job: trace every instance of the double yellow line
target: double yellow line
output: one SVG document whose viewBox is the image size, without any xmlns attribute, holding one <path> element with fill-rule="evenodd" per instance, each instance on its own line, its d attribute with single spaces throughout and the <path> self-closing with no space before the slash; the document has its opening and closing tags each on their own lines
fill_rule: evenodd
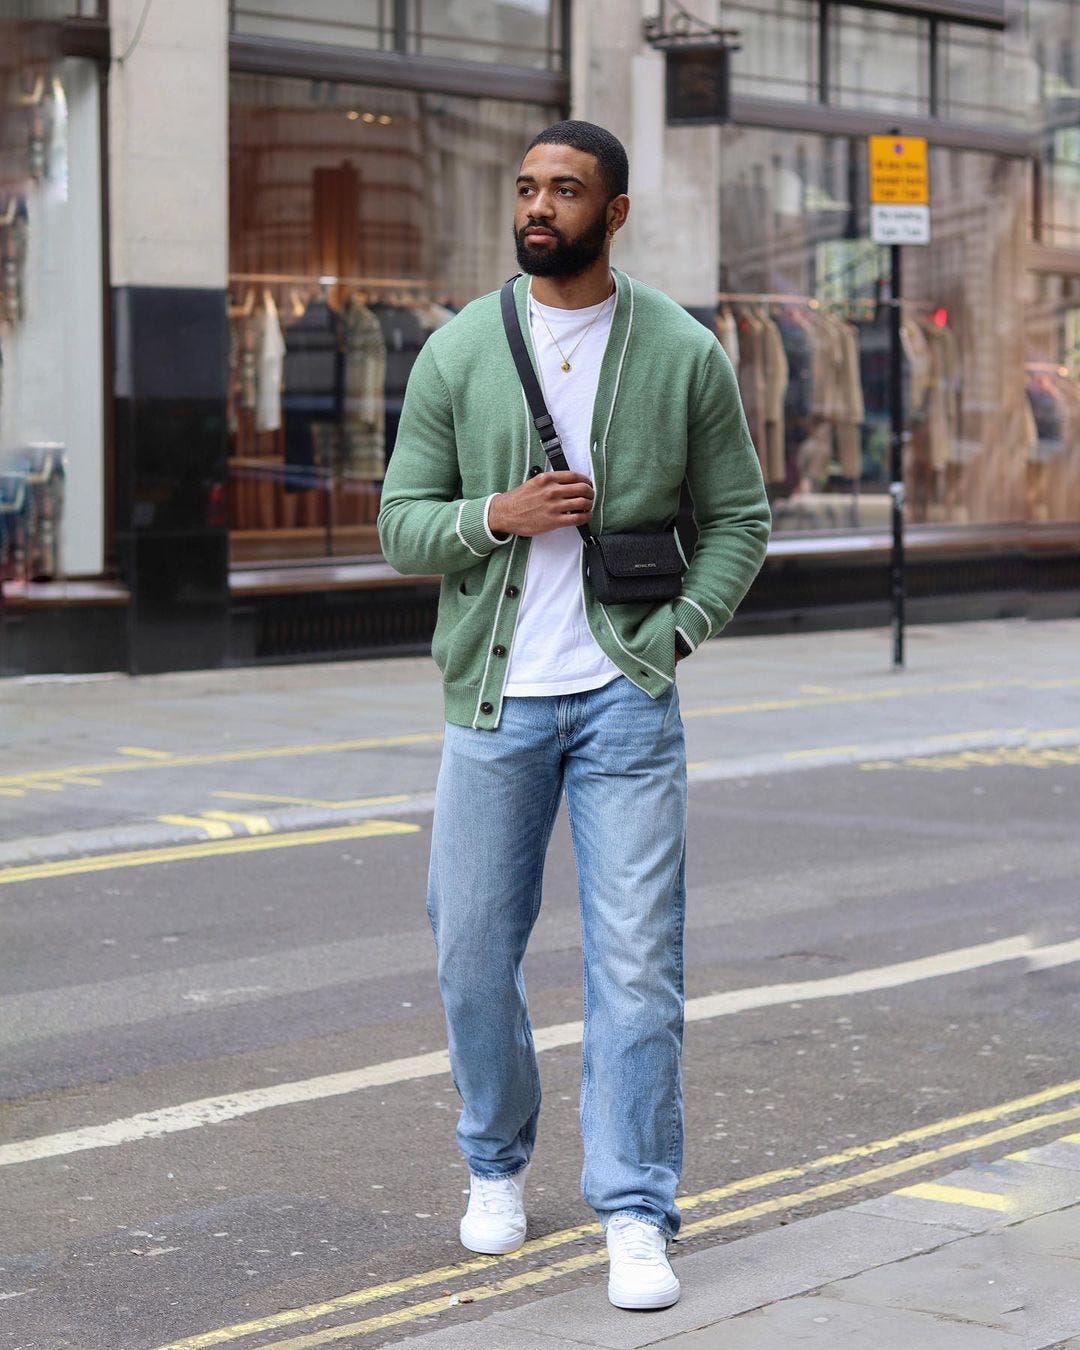
<svg viewBox="0 0 1080 1350">
<path fill-rule="evenodd" d="M 150 849 L 82 856 L 0 869 L 0 886 L 35 880 L 42 880 L 126 868 L 236 854 L 242 854 L 309 845 L 317 845 L 379 836 L 408 834 L 418 832 L 421 826 L 412 823 L 387 820 L 370 820 L 354 825 L 259 836 L 243 836 Z"/>
<path fill-rule="evenodd" d="M 606 1261 L 606 1251 L 599 1247 L 538 1268 L 511 1273 L 517 1263 L 583 1238 L 597 1238 L 597 1225 L 592 1222 L 536 1238 L 508 1256 L 473 1258 L 265 1317 L 199 1334 L 161 1346 L 157 1350 L 200 1350 L 350 1312 L 366 1305 L 433 1286 L 442 1286 L 474 1274 L 508 1272 L 499 1279 L 460 1290 L 474 1303 L 545 1284 L 564 1275 L 596 1267 Z M 791 1191 L 683 1224 L 679 1238 L 683 1241 L 877 1185 L 965 1154 L 1080 1120 L 1080 1103 L 1034 1115 L 838 1178 Z M 779 1185 L 804 1180 L 816 1172 L 832 1169 L 958 1131 L 997 1122 L 1080 1093 L 1080 1080 L 1073 1080 L 1032 1094 L 818 1158 L 796 1167 L 782 1168 L 679 1199 L 684 1212 Z M 443 1294 L 400 1309 L 273 1342 L 277 1350 L 300 1350 L 373 1334 L 444 1311 L 449 1303 Z"/>
</svg>

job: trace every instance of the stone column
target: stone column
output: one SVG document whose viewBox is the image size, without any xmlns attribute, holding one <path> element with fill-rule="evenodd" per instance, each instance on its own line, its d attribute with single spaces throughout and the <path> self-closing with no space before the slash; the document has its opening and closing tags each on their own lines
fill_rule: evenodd
<svg viewBox="0 0 1080 1350">
<path fill-rule="evenodd" d="M 197 0 L 150 6 L 140 34 L 143 0 L 110 0 L 113 58 L 109 101 L 109 173 L 115 365 L 117 557 L 131 593 L 129 667 L 137 672 L 219 665 L 225 656 L 228 598 L 228 539 L 226 513 L 227 256 L 228 21 L 226 0 Z"/>
<path fill-rule="evenodd" d="M 719 212 L 720 128 L 668 128 L 665 124 L 664 99 L 665 62 L 663 54 L 650 48 L 642 36 L 641 21 L 659 11 L 658 0 L 628 5 L 625 0 L 592 0 L 572 5 L 572 116 L 604 125 L 622 140 L 629 156 L 631 213 L 613 248 L 614 263 L 688 307 L 711 307 L 717 287 L 720 231 Z M 716 0 L 700 0 L 693 9 L 707 20 L 716 20 Z"/>
</svg>

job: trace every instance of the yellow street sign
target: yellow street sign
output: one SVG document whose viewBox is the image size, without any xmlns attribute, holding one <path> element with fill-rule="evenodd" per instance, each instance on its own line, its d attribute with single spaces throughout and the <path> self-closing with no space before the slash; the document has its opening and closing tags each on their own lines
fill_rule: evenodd
<svg viewBox="0 0 1080 1350">
<path fill-rule="evenodd" d="M 921 137 L 874 135 L 869 138 L 869 163 L 870 203 L 877 205 L 929 205 L 928 151 L 926 139 Z"/>
</svg>

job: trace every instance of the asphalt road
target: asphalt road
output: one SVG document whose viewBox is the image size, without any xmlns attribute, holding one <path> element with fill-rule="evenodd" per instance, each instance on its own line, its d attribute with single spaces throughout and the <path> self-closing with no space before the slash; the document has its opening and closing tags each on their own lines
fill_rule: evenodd
<svg viewBox="0 0 1080 1350">
<path fill-rule="evenodd" d="M 10 843 L 84 832 L 88 852 L 62 872 L 0 870 L 0 1345 L 25 1350 L 152 1350 L 158 1346 L 379 1344 L 575 1283 L 598 1283 L 596 1231 L 577 1194 L 580 955 L 572 858 L 561 821 L 526 973 L 546 1095 L 530 1198 L 530 1245 L 520 1258 L 467 1263 L 455 1235 L 468 1177 L 452 1142 L 457 1099 L 439 1056 L 445 1044 L 423 898 L 438 723 L 427 662 L 250 673 L 47 689 L 36 706 L 37 758 L 26 715 L 1 722 L 3 835 Z M 921 668 L 899 678 L 879 669 L 868 634 L 713 643 L 681 676 L 692 765 L 687 972 L 687 1248 L 789 1220 L 1056 1136 L 1080 1113 L 1077 966 L 1080 956 L 1080 682 L 1072 673 L 1080 624 L 927 629 Z M 226 800 L 250 815 L 280 796 L 317 804 L 355 834 L 318 843 L 317 831 L 249 833 L 213 840 L 184 824 L 179 856 L 145 851 L 91 870 L 109 832 L 179 814 L 197 820 Z M 158 768 L 109 774 L 125 747 L 158 753 Z M 32 704 L 33 689 L 0 687 L 0 713 Z M 341 736 L 377 743 L 343 750 Z"/>
</svg>

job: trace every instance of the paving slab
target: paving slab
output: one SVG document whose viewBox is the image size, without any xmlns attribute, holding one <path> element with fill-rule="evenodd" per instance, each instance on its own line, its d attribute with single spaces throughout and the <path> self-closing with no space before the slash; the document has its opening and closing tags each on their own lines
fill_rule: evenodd
<svg viewBox="0 0 1080 1350">
<path fill-rule="evenodd" d="M 1026 1252 L 1064 1258 L 1080 1263 L 1080 1207 L 1074 1207 L 1066 1210 L 1049 1213 L 1030 1219 L 1010 1231 Z"/>
<path fill-rule="evenodd" d="M 822 1288 L 822 1296 L 875 1308 L 906 1309 L 1018 1335 L 1025 1347 L 1043 1346 L 1080 1331 L 1080 1284 L 1075 1260 L 1027 1250 L 1021 1227 L 963 1240 L 958 1248 L 946 1248 L 858 1275 Z M 1080 1234 L 1080 1214 L 1070 1210 L 1072 1224 Z"/>
<path fill-rule="evenodd" d="M 500 1329 L 491 1317 L 443 1329 L 424 1335 L 393 1343 L 393 1350 L 414 1350 L 475 1350 L 566 1350 L 581 1350 L 594 1344 L 590 1339 L 572 1341 L 557 1337 L 519 1330 Z"/>
<path fill-rule="evenodd" d="M 1027 1161 L 1036 1162 L 1041 1166 L 1057 1167 L 1073 1171 L 1080 1171 L 1080 1136 L 1064 1138 L 1047 1145 L 1025 1151 L 1021 1156 Z"/>
<path fill-rule="evenodd" d="M 933 1315 L 849 1304 L 837 1299 L 812 1296 L 791 1300 L 743 1315 L 730 1322 L 659 1342 L 667 1350 L 776 1350 L 791 1350 L 794 1346 L 831 1350 L 843 1345 L 871 1347 L 875 1350 L 909 1350 L 918 1344 L 937 1350 L 1033 1350 L 1012 1333 L 951 1322 Z"/>
<path fill-rule="evenodd" d="M 683 1290 L 679 1304 L 660 1313 L 641 1314 L 616 1310 L 607 1301 L 603 1277 L 589 1285 L 496 1314 L 473 1325 L 471 1346 L 531 1348 L 533 1336 L 542 1336 L 544 1347 L 563 1341 L 614 1350 L 636 1350 L 671 1336 L 710 1325 L 753 1308 L 811 1290 L 831 1280 L 920 1253 L 951 1240 L 942 1230 L 839 1210 L 717 1247 L 673 1257 Z M 438 1331 L 417 1343 L 447 1350 L 470 1343 Z"/>
</svg>

